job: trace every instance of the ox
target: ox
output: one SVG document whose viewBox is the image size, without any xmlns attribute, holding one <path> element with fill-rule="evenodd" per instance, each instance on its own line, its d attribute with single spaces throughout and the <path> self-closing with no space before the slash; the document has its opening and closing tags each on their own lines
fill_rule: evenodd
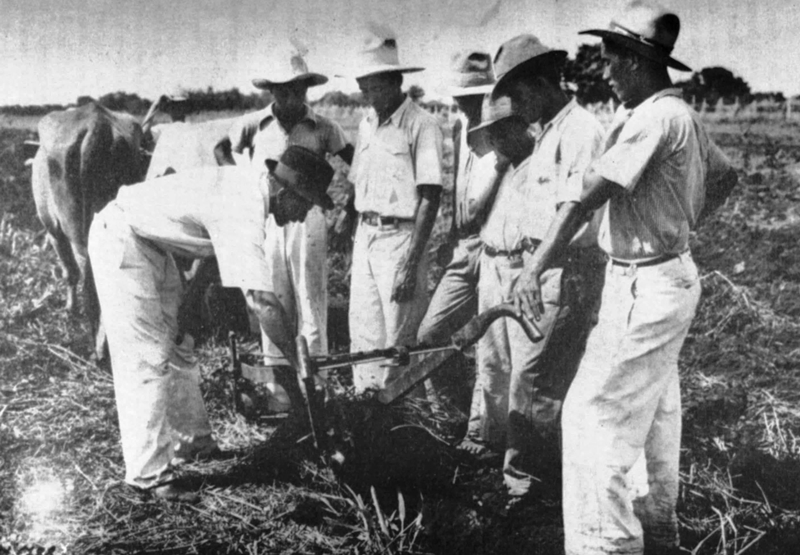
<svg viewBox="0 0 800 555">
<path fill-rule="evenodd" d="M 92 101 L 80 107 L 50 113 L 41 119 L 38 126 L 40 146 L 32 163 L 32 190 L 37 212 L 57 253 L 68 287 L 66 308 L 70 311 L 76 310 L 76 299 L 79 282 L 83 279 L 83 306 L 85 315 L 89 321 L 95 342 L 95 354 L 99 360 L 104 357 L 105 338 L 100 321 L 99 307 L 87 252 L 87 244 L 89 228 L 94 215 L 115 197 L 120 186 L 135 183 L 141 180 L 144 170 L 140 152 L 142 133 L 138 120 L 128 115 L 111 111 Z"/>
</svg>

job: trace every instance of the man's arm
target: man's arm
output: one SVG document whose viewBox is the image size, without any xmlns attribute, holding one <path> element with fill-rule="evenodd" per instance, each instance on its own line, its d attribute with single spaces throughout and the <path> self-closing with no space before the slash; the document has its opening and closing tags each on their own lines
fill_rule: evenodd
<svg viewBox="0 0 800 555">
<path fill-rule="evenodd" d="M 726 200 L 738 182 L 738 175 L 735 169 L 729 167 L 727 171 L 721 175 L 718 179 L 707 183 L 705 199 L 703 208 L 698 218 L 698 222 L 702 221 L 709 215 L 720 207 Z"/>
<path fill-rule="evenodd" d="M 624 193 L 624 189 L 619 185 L 600 176 L 590 167 L 584 176 L 584 192 L 579 202 L 567 202 L 560 207 L 541 244 L 526 262 L 525 267 L 514 290 L 514 299 L 516 307 L 528 318 L 539 321 L 544 310 L 539 279 L 542 273 L 553 264 L 568 246 L 572 238 L 591 214 L 611 198 Z"/>
<path fill-rule="evenodd" d="M 245 295 L 247 305 L 256 315 L 262 328 L 270 339 L 280 350 L 293 368 L 299 368 L 295 344 L 296 339 L 292 331 L 295 327 L 290 324 L 290 320 L 280 302 L 272 292 L 253 290 L 248 290 Z"/>
<path fill-rule="evenodd" d="M 489 187 L 484 187 L 478 191 L 474 199 L 470 199 L 468 207 L 468 215 L 471 221 L 478 221 L 481 225 L 486 221 L 506 172 L 510 166 L 510 162 L 506 157 L 498 156 L 495 166 L 496 173 Z"/>
<path fill-rule="evenodd" d="M 147 136 L 148 135 L 153 124 L 153 120 L 161 105 L 166 99 L 166 95 L 161 95 L 157 100 L 152 103 L 147 113 L 143 119 L 141 124 L 143 135 Z"/>
<path fill-rule="evenodd" d="M 411 237 L 410 245 L 399 271 L 395 278 L 391 301 L 401 303 L 412 299 L 416 288 L 417 282 L 416 276 L 420 260 L 424 252 L 436 219 L 441 197 L 441 187 L 436 185 L 418 185 L 420 200 L 417 208 L 414 227 Z"/>
</svg>

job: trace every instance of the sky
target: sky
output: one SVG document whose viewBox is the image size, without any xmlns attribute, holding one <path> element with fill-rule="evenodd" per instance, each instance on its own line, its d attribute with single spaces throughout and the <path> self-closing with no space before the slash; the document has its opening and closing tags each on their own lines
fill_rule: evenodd
<svg viewBox="0 0 800 555">
<path fill-rule="evenodd" d="M 269 76 L 269 68 L 290 55 L 291 39 L 307 45 L 309 69 L 331 76 L 330 83 L 310 90 L 311 100 L 330 90 L 356 91 L 355 79 L 333 77 L 353 71 L 352 56 L 363 45 L 372 21 L 395 31 L 402 63 L 425 66 L 426 72 L 407 75 L 406 84 L 420 84 L 432 99 L 446 96 L 448 70 L 453 54 L 468 49 L 494 53 L 502 42 L 522 32 L 533 33 L 550 47 L 565 49 L 573 56 L 579 45 L 598 40 L 577 32 L 588 28 L 606 28 L 612 17 L 624 7 L 626 0 L 88 0 L 3 0 L 3 13 L 0 17 L 0 52 L 3 56 L 0 104 L 72 103 L 80 95 L 100 96 L 113 91 L 133 92 L 150 99 L 177 89 L 237 88 L 244 93 L 256 92 L 251 79 Z M 711 66 L 724 66 L 748 82 L 754 91 L 780 91 L 787 95 L 800 95 L 800 0 L 661 0 L 681 17 L 682 28 L 673 56 L 696 70 Z M 674 72 L 673 78 L 684 79 L 691 75 Z"/>
</svg>

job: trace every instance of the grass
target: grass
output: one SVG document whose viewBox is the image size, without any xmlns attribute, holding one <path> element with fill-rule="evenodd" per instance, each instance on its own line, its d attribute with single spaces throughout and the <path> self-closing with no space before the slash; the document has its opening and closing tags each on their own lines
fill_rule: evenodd
<svg viewBox="0 0 800 555">
<path fill-rule="evenodd" d="M 200 349 L 204 395 L 218 440 L 228 456 L 225 460 L 187 465 L 183 471 L 202 488 L 202 501 L 196 506 L 170 505 L 121 484 L 123 470 L 110 374 L 86 360 L 90 351 L 86 326 L 63 313 L 64 288 L 54 280 L 55 255 L 44 243 L 29 196 L 28 172 L 15 145 L 31 135 L 27 130 L 0 129 L 0 197 L 4 201 L 0 232 L 0 553 L 444 553 L 559 553 L 563 542 L 558 484 L 545 483 L 535 503 L 510 512 L 505 507 L 498 459 L 488 462 L 465 459 L 452 447 L 466 425 L 463 407 L 434 405 L 411 399 L 390 408 L 342 391 L 329 402 L 331 434 L 326 453 L 313 451 L 299 422 L 251 411 L 245 416 L 232 410 L 230 374 L 224 341 L 211 339 Z M 800 159 L 792 133 L 781 127 L 768 136 L 760 127 L 747 135 L 725 126 L 718 136 L 741 170 L 742 183 L 723 209 L 697 230 L 692 247 L 702 272 L 703 298 L 681 358 L 684 429 L 679 515 L 685 554 L 779 554 L 795 552 L 800 539 L 800 267 L 793 209 L 800 186 L 785 169 Z M 346 245 L 331 255 L 331 299 L 347 303 Z M 339 171 L 334 197 L 347 186 Z"/>
</svg>

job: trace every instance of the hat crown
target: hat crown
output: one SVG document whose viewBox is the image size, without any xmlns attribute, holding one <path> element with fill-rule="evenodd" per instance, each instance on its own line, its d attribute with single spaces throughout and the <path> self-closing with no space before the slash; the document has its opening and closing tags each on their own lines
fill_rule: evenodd
<svg viewBox="0 0 800 555">
<path fill-rule="evenodd" d="M 326 194 L 326 190 L 334 175 L 334 169 L 322 156 L 306 148 L 296 145 L 291 145 L 284 152 L 277 163 L 269 165 L 271 171 L 282 183 L 302 196 L 325 208 L 332 208 L 332 202 Z"/>
<path fill-rule="evenodd" d="M 486 95 L 483 102 L 481 114 L 481 124 L 490 124 L 514 115 L 513 109 L 510 97 L 505 95 L 492 99 L 490 95 Z"/>
<path fill-rule="evenodd" d="M 363 67 L 383 65 L 400 67 L 399 53 L 396 39 L 392 38 L 382 38 L 375 36 L 369 36 L 365 41 L 364 47 L 359 54 L 359 64 Z"/>
<path fill-rule="evenodd" d="M 491 56 L 486 52 L 466 51 L 454 55 L 451 66 L 452 74 L 452 84 L 456 87 L 464 88 L 485 86 L 495 84 L 495 79 Z"/>
<path fill-rule="evenodd" d="M 306 80 L 309 86 L 314 86 L 323 84 L 327 82 L 328 78 L 321 74 L 309 71 L 307 63 L 304 56 L 306 51 L 300 51 L 295 48 L 287 51 L 282 54 L 275 64 L 270 66 L 266 78 L 253 79 L 253 84 L 258 88 L 268 88 L 274 85 L 286 84 L 293 81 Z"/>
<path fill-rule="evenodd" d="M 648 45 L 662 48 L 669 53 L 674 47 L 680 31 L 680 19 L 676 14 L 668 12 L 665 8 L 655 3 L 644 0 L 635 0 L 627 5 L 623 13 L 611 20 L 610 30 L 621 34 Z"/>
<path fill-rule="evenodd" d="M 494 60 L 494 68 L 498 81 L 510 71 L 521 64 L 543 55 L 553 53 L 566 53 L 562 51 L 552 49 L 546 46 L 535 36 L 531 34 L 521 34 L 507 41 L 501 45 L 496 54 Z"/>
</svg>

